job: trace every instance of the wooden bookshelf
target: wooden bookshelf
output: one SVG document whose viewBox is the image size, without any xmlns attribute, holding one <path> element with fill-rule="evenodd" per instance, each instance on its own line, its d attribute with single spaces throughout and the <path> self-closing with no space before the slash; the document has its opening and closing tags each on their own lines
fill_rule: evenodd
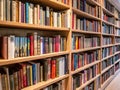
<svg viewBox="0 0 120 90">
<path fill-rule="evenodd" d="M 23 90 L 38 90 L 39 88 L 39 90 L 52 84 L 61 80 L 69 77 L 69 75 L 64 75 L 59 77 L 58 77 L 54 79 L 50 79 L 50 80 L 38 83 L 32 86 L 27 87 L 22 89 Z"/>
<path fill-rule="evenodd" d="M 112 34 L 102 33 L 102 23 L 104 23 L 107 25 L 112 26 L 115 28 L 120 28 L 120 27 L 116 25 L 105 20 L 102 20 L 102 12 L 103 12 L 109 16 L 113 17 L 118 20 L 120 20 L 119 18 L 114 15 L 115 14 L 111 12 L 102 5 L 102 1 L 104 0 L 98 0 L 101 2 L 97 2 L 94 0 L 87 0 L 85 1 L 92 6 L 96 6 L 100 7 L 100 16 L 98 15 L 95 16 L 79 9 L 73 7 L 72 4 L 73 0 L 67 0 L 69 1 L 68 4 L 65 4 L 56 0 L 28 0 L 28 2 L 45 6 L 49 6 L 50 8 L 54 9 L 55 12 L 59 12 L 70 11 L 70 16 L 69 18 L 70 22 L 70 26 L 69 28 L 63 27 L 57 27 L 44 25 L 34 24 L 21 23 L 21 22 L 8 21 L 0 20 L 0 27 L 3 32 L 5 32 L 4 29 L 8 30 L 10 29 L 14 29 L 17 31 L 17 29 L 20 29 L 24 30 L 24 32 L 23 33 L 28 31 L 29 30 L 31 30 L 31 32 L 37 32 L 44 31 L 48 33 L 48 36 L 55 35 L 56 35 L 55 33 L 59 34 L 64 36 L 65 35 L 67 39 L 67 47 L 66 51 L 62 51 L 58 52 L 44 54 L 32 56 L 21 57 L 10 59 L 0 59 L 0 66 L 2 67 L 12 65 L 19 63 L 35 61 L 37 61 L 41 59 L 52 58 L 59 56 L 68 55 L 68 68 L 69 72 L 67 74 L 45 81 L 37 83 L 35 85 L 24 87 L 26 88 L 22 88 L 22 90 L 39 90 L 47 87 L 48 86 L 58 82 L 64 79 L 67 79 L 66 87 L 66 90 L 73 90 L 73 83 L 72 78 L 73 80 L 73 75 L 77 74 L 82 71 L 91 67 L 97 64 L 98 64 L 99 69 L 100 73 L 79 87 L 75 89 L 78 90 L 80 90 L 84 88 L 94 81 L 98 78 L 100 77 L 101 78 L 104 73 L 108 71 L 111 67 L 115 67 L 115 64 L 119 62 L 120 62 L 120 60 L 118 60 L 111 65 L 107 67 L 103 70 L 101 69 L 102 65 L 102 61 L 103 61 L 112 57 L 120 53 L 120 51 L 116 52 L 115 53 L 104 58 L 102 58 L 102 49 L 104 48 L 120 45 L 120 43 L 114 43 L 116 37 L 120 37 L 119 35 Z M 97 51 L 95 50 L 100 50 L 100 60 L 95 61 L 82 67 L 78 68 L 75 71 L 71 70 L 71 66 L 72 54 L 77 53 L 85 53 L 92 51 Z M 86 36 L 95 36 L 100 38 L 100 45 L 95 47 L 84 48 L 80 49 L 72 50 L 72 35 L 73 33 L 82 34 Z M 90 31 L 84 30 L 73 29 L 72 26 L 72 13 L 76 14 L 79 19 L 81 18 L 85 18 L 92 21 L 93 22 L 92 20 L 97 21 L 100 23 L 100 30 L 98 30 L 99 32 Z M 107 36 L 112 38 L 112 44 L 104 45 L 102 45 L 102 37 L 105 37 L 103 36 Z M 112 75 L 102 84 L 101 82 L 100 85 L 100 89 L 103 90 L 110 82 L 113 78 L 114 75 Z M 22 33 L 20 30 L 18 30 L 19 31 L 18 32 Z M 116 76 L 116 74 L 119 70 L 115 73 Z M 19 0 L 21 1 L 23 0 Z M 85 0 L 83 0 L 84 2 Z M 66 17 L 68 17 L 67 15 Z M 61 19 L 63 19 L 62 17 Z M 12 34 L 12 30 L 11 31 Z M 88 29 L 88 26 L 87 27 Z"/>
</svg>

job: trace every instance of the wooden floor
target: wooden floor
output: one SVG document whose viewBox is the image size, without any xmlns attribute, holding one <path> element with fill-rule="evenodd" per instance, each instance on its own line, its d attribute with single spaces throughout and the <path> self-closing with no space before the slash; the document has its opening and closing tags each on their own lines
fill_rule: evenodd
<svg viewBox="0 0 120 90">
<path fill-rule="evenodd" d="M 120 71 L 117 76 L 116 74 L 116 76 L 106 88 L 105 90 L 120 90 Z"/>
</svg>

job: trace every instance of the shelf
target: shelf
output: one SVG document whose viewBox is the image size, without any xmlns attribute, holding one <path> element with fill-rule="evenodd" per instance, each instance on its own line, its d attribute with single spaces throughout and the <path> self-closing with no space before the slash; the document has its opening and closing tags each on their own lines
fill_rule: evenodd
<svg viewBox="0 0 120 90">
<path fill-rule="evenodd" d="M 115 35 L 115 37 L 120 37 L 120 35 L 118 36 L 119 35 Z"/>
<path fill-rule="evenodd" d="M 22 57 L 11 59 L 5 60 L 7 59 L 0 59 L 0 66 L 5 65 L 19 63 L 28 61 L 32 61 L 46 58 L 58 56 L 68 54 L 70 53 L 68 51 L 64 51 L 62 52 L 58 52 L 46 54 L 38 55 L 34 56 Z"/>
<path fill-rule="evenodd" d="M 115 62 L 114 64 L 118 63 L 119 61 L 120 63 L 120 59 L 116 61 Z"/>
<path fill-rule="evenodd" d="M 57 30 L 62 31 L 69 31 L 69 28 L 63 28 L 57 27 L 47 26 L 43 26 L 36 24 L 32 24 L 22 23 L 9 21 L 0 21 L 0 27 L 4 27 L 7 28 L 5 27 L 13 28 L 17 28 L 21 29 L 19 28 L 26 29 L 30 29 L 43 30 L 50 30 L 51 32 L 51 30 L 55 31 L 59 31 Z"/>
<path fill-rule="evenodd" d="M 39 3 L 44 5 L 49 6 L 58 10 L 63 10 L 71 8 L 70 7 L 70 6 L 61 2 L 59 2 L 56 0 L 30 0 L 35 2 L 33 3 Z"/>
<path fill-rule="evenodd" d="M 118 52 L 115 52 L 114 56 L 115 55 L 120 53 L 120 51 L 116 51 Z"/>
<path fill-rule="evenodd" d="M 99 73 L 98 75 L 88 81 L 82 85 L 78 88 L 75 89 L 77 90 L 81 90 L 92 82 L 100 76 Z"/>
<path fill-rule="evenodd" d="M 114 78 L 112 74 L 101 86 L 101 90 L 104 90 L 106 87 L 113 79 Z"/>
<path fill-rule="evenodd" d="M 115 25 L 114 24 L 115 28 L 120 28 L 120 26 Z"/>
<path fill-rule="evenodd" d="M 107 71 L 112 67 L 113 67 L 113 64 L 109 66 L 108 67 L 101 71 L 101 74 L 105 73 Z"/>
<path fill-rule="evenodd" d="M 98 47 L 85 48 L 84 49 L 72 50 L 72 53 L 75 53 L 87 51 L 91 50 L 100 49 L 100 46 L 96 46 Z"/>
<path fill-rule="evenodd" d="M 120 69 L 119 69 L 115 72 L 114 76 L 115 76 L 120 73 Z"/>
<path fill-rule="evenodd" d="M 70 76 L 68 75 L 62 75 L 64 76 L 56 77 L 58 78 L 47 80 L 49 81 L 40 82 L 34 85 L 30 86 L 27 87 L 22 89 L 23 90 L 39 90 L 50 85 L 59 81 L 68 77 Z"/>
<path fill-rule="evenodd" d="M 116 43 L 113 45 L 120 45 L 120 43 Z"/>
<path fill-rule="evenodd" d="M 100 6 L 100 5 L 97 1 L 93 0 L 87 0 L 87 2 L 93 5 L 95 5 Z"/>
<path fill-rule="evenodd" d="M 101 35 L 101 33 L 99 32 L 88 31 L 80 30 L 72 30 L 72 32 L 76 32 L 86 34 L 92 34 L 97 35 Z"/>
<path fill-rule="evenodd" d="M 85 65 L 84 66 L 79 68 L 80 69 L 76 69 L 76 70 L 71 72 L 72 75 L 77 73 L 90 67 L 100 62 L 100 60 L 93 62 L 89 64 Z"/>
<path fill-rule="evenodd" d="M 110 16 L 114 16 L 114 14 L 102 6 L 102 8 L 103 12 Z"/>
<path fill-rule="evenodd" d="M 102 33 L 103 36 L 114 36 L 114 34 L 112 34 Z"/>
<path fill-rule="evenodd" d="M 115 55 L 113 54 L 114 55 L 110 55 L 102 59 L 101 61 L 103 61 L 107 59 L 112 57 L 113 56 Z"/>
<path fill-rule="evenodd" d="M 103 45 L 102 48 L 104 48 L 114 46 L 114 44 L 111 44 L 107 45 Z"/>
<path fill-rule="evenodd" d="M 101 19 L 89 14 L 78 9 L 72 8 L 73 12 L 82 17 L 85 17 L 91 19 L 97 20 L 101 20 Z"/>
<path fill-rule="evenodd" d="M 104 22 L 104 23 L 109 25 L 113 26 L 115 25 L 107 21 L 103 20 L 101 21 Z"/>
</svg>

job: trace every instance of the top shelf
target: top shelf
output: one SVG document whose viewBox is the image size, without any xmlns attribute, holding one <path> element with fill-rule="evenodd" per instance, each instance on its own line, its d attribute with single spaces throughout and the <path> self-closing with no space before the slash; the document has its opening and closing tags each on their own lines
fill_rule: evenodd
<svg viewBox="0 0 120 90">
<path fill-rule="evenodd" d="M 58 10 L 63 10 L 71 8 L 70 7 L 70 6 L 61 2 L 60 2 L 53 0 L 31 0 L 29 1 L 34 1 L 34 3 L 41 3 L 41 4 L 49 6 Z"/>
<path fill-rule="evenodd" d="M 87 2 L 93 5 L 101 6 L 100 5 L 100 4 L 94 0 L 87 0 Z"/>
</svg>

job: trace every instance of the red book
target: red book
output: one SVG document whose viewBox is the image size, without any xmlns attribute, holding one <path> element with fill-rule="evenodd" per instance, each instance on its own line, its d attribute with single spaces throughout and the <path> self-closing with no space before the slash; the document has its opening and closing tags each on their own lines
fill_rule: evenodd
<svg viewBox="0 0 120 90">
<path fill-rule="evenodd" d="M 72 14 L 72 29 L 74 29 L 74 14 Z"/>
<path fill-rule="evenodd" d="M 21 73 L 22 77 L 22 82 L 23 80 L 22 84 L 24 88 L 25 87 L 27 86 L 27 79 L 26 75 L 27 77 L 26 73 L 27 75 L 26 68 L 26 64 L 22 64 L 22 73 L 21 71 L 22 75 Z"/>
<path fill-rule="evenodd" d="M 60 50 L 60 35 L 56 35 L 58 36 L 55 36 L 55 52 L 59 52 Z"/>
<path fill-rule="evenodd" d="M 31 35 L 29 36 L 30 40 L 30 56 L 33 56 L 34 54 L 34 39 L 33 35 Z"/>
<path fill-rule="evenodd" d="M 7 36 L 2 36 L 4 37 L 0 37 L 1 42 L 0 47 L 1 47 L 0 52 L 1 57 L 4 59 L 8 59 L 8 42 L 7 44 L 8 40 Z"/>
<path fill-rule="evenodd" d="M 51 77 L 52 79 L 56 77 L 56 60 L 52 60 L 51 63 Z"/>
</svg>

